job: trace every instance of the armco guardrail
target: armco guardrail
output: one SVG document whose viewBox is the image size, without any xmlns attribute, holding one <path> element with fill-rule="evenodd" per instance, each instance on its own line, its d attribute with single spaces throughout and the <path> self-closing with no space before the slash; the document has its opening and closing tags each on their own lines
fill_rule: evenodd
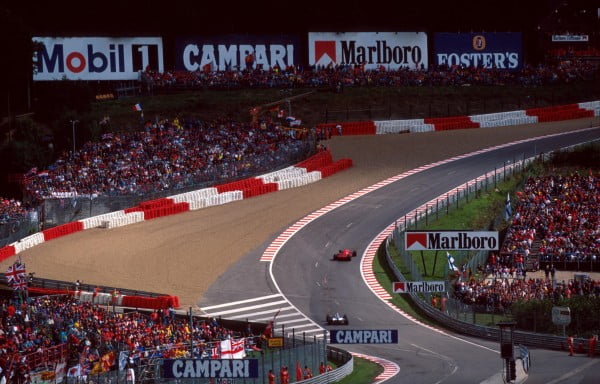
<svg viewBox="0 0 600 384">
<path fill-rule="evenodd" d="M 318 375 L 310 379 L 298 381 L 295 383 L 310 384 L 327 384 L 339 381 L 353 372 L 354 364 L 354 357 L 348 352 L 342 349 L 336 347 L 328 346 L 327 351 L 329 360 L 338 360 L 341 358 L 344 363 L 338 368 L 324 374 Z"/>
<path fill-rule="evenodd" d="M 448 328 L 459 333 L 499 341 L 500 337 L 500 331 L 498 328 L 482 326 L 461 321 L 446 314 L 438 309 L 431 306 L 428 302 L 421 299 L 418 294 L 412 292 L 409 296 L 415 305 L 427 316 Z M 566 349 L 566 337 L 553 335 L 519 331 L 515 330 L 513 335 L 515 344 L 521 344 L 530 347 L 540 347 L 538 348 L 561 350 Z M 383 244 L 387 263 L 393 271 L 397 281 L 406 281 L 406 279 L 392 261 L 388 248 L 390 238 L 389 236 Z M 579 338 L 575 340 L 576 348 L 587 351 L 587 340 Z M 528 159 L 522 159 L 523 163 L 527 163 L 534 160 L 532 157 Z M 562 150 L 572 150 L 578 145 L 573 145 Z M 600 352 L 600 345 L 596 345 L 596 352 Z M 552 153 L 541 155 L 549 157 Z M 416 214 L 414 220 L 418 220 Z"/>
</svg>

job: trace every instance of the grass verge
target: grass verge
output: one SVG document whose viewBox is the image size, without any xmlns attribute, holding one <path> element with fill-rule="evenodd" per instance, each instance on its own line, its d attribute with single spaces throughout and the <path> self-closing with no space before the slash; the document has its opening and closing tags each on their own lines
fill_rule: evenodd
<svg viewBox="0 0 600 384">
<path fill-rule="evenodd" d="M 354 369 L 352 373 L 340 381 L 336 382 L 338 384 L 369 384 L 374 382 L 376 377 L 383 372 L 383 368 L 380 365 L 365 359 L 361 358 L 354 357 Z"/>
</svg>

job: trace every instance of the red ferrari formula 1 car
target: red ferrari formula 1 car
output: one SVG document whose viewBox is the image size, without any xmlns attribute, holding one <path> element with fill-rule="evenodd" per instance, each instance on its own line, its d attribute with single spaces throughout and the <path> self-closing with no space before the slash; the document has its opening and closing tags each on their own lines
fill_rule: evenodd
<svg viewBox="0 0 600 384">
<path fill-rule="evenodd" d="M 351 259 L 357 255 L 356 250 L 344 249 L 343 250 L 339 250 L 336 254 L 333 255 L 333 260 L 347 261 L 351 261 Z"/>
</svg>

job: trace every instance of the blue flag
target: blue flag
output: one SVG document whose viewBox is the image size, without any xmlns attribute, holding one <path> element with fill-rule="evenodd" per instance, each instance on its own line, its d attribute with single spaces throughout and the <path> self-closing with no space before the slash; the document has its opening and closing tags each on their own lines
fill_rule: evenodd
<svg viewBox="0 0 600 384">
<path fill-rule="evenodd" d="M 510 196 L 508 192 L 507 195 L 507 196 L 505 208 L 505 220 L 509 220 L 509 219 L 512 215 L 511 203 L 510 202 Z"/>
</svg>

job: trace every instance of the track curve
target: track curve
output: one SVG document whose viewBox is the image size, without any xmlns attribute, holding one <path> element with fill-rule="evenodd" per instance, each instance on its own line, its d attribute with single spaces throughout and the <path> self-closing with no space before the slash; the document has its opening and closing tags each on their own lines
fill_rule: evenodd
<svg viewBox="0 0 600 384">
<path fill-rule="evenodd" d="M 364 250 L 370 242 L 394 220 L 435 197 L 512 159 L 519 159 L 599 137 L 598 128 L 532 140 L 449 161 L 413 174 L 354 199 L 309 222 L 283 245 L 273 265 L 273 276 L 282 292 L 301 311 L 326 327 L 323 322 L 325 314 L 337 311 L 348 314 L 352 328 L 398 328 L 400 339 L 398 346 L 352 346 L 350 350 L 380 357 L 397 363 L 401 368 L 402 374 L 390 379 L 389 382 L 408 383 L 463 383 L 467 377 L 469 382 L 483 382 L 498 372 L 501 366 L 496 342 L 476 340 L 425 327 L 401 315 L 380 300 L 373 300 L 373 293 L 367 285 L 356 281 L 362 280 L 358 263 L 338 263 L 331 261 L 331 255 L 339 248 L 353 248 Z"/>
</svg>

